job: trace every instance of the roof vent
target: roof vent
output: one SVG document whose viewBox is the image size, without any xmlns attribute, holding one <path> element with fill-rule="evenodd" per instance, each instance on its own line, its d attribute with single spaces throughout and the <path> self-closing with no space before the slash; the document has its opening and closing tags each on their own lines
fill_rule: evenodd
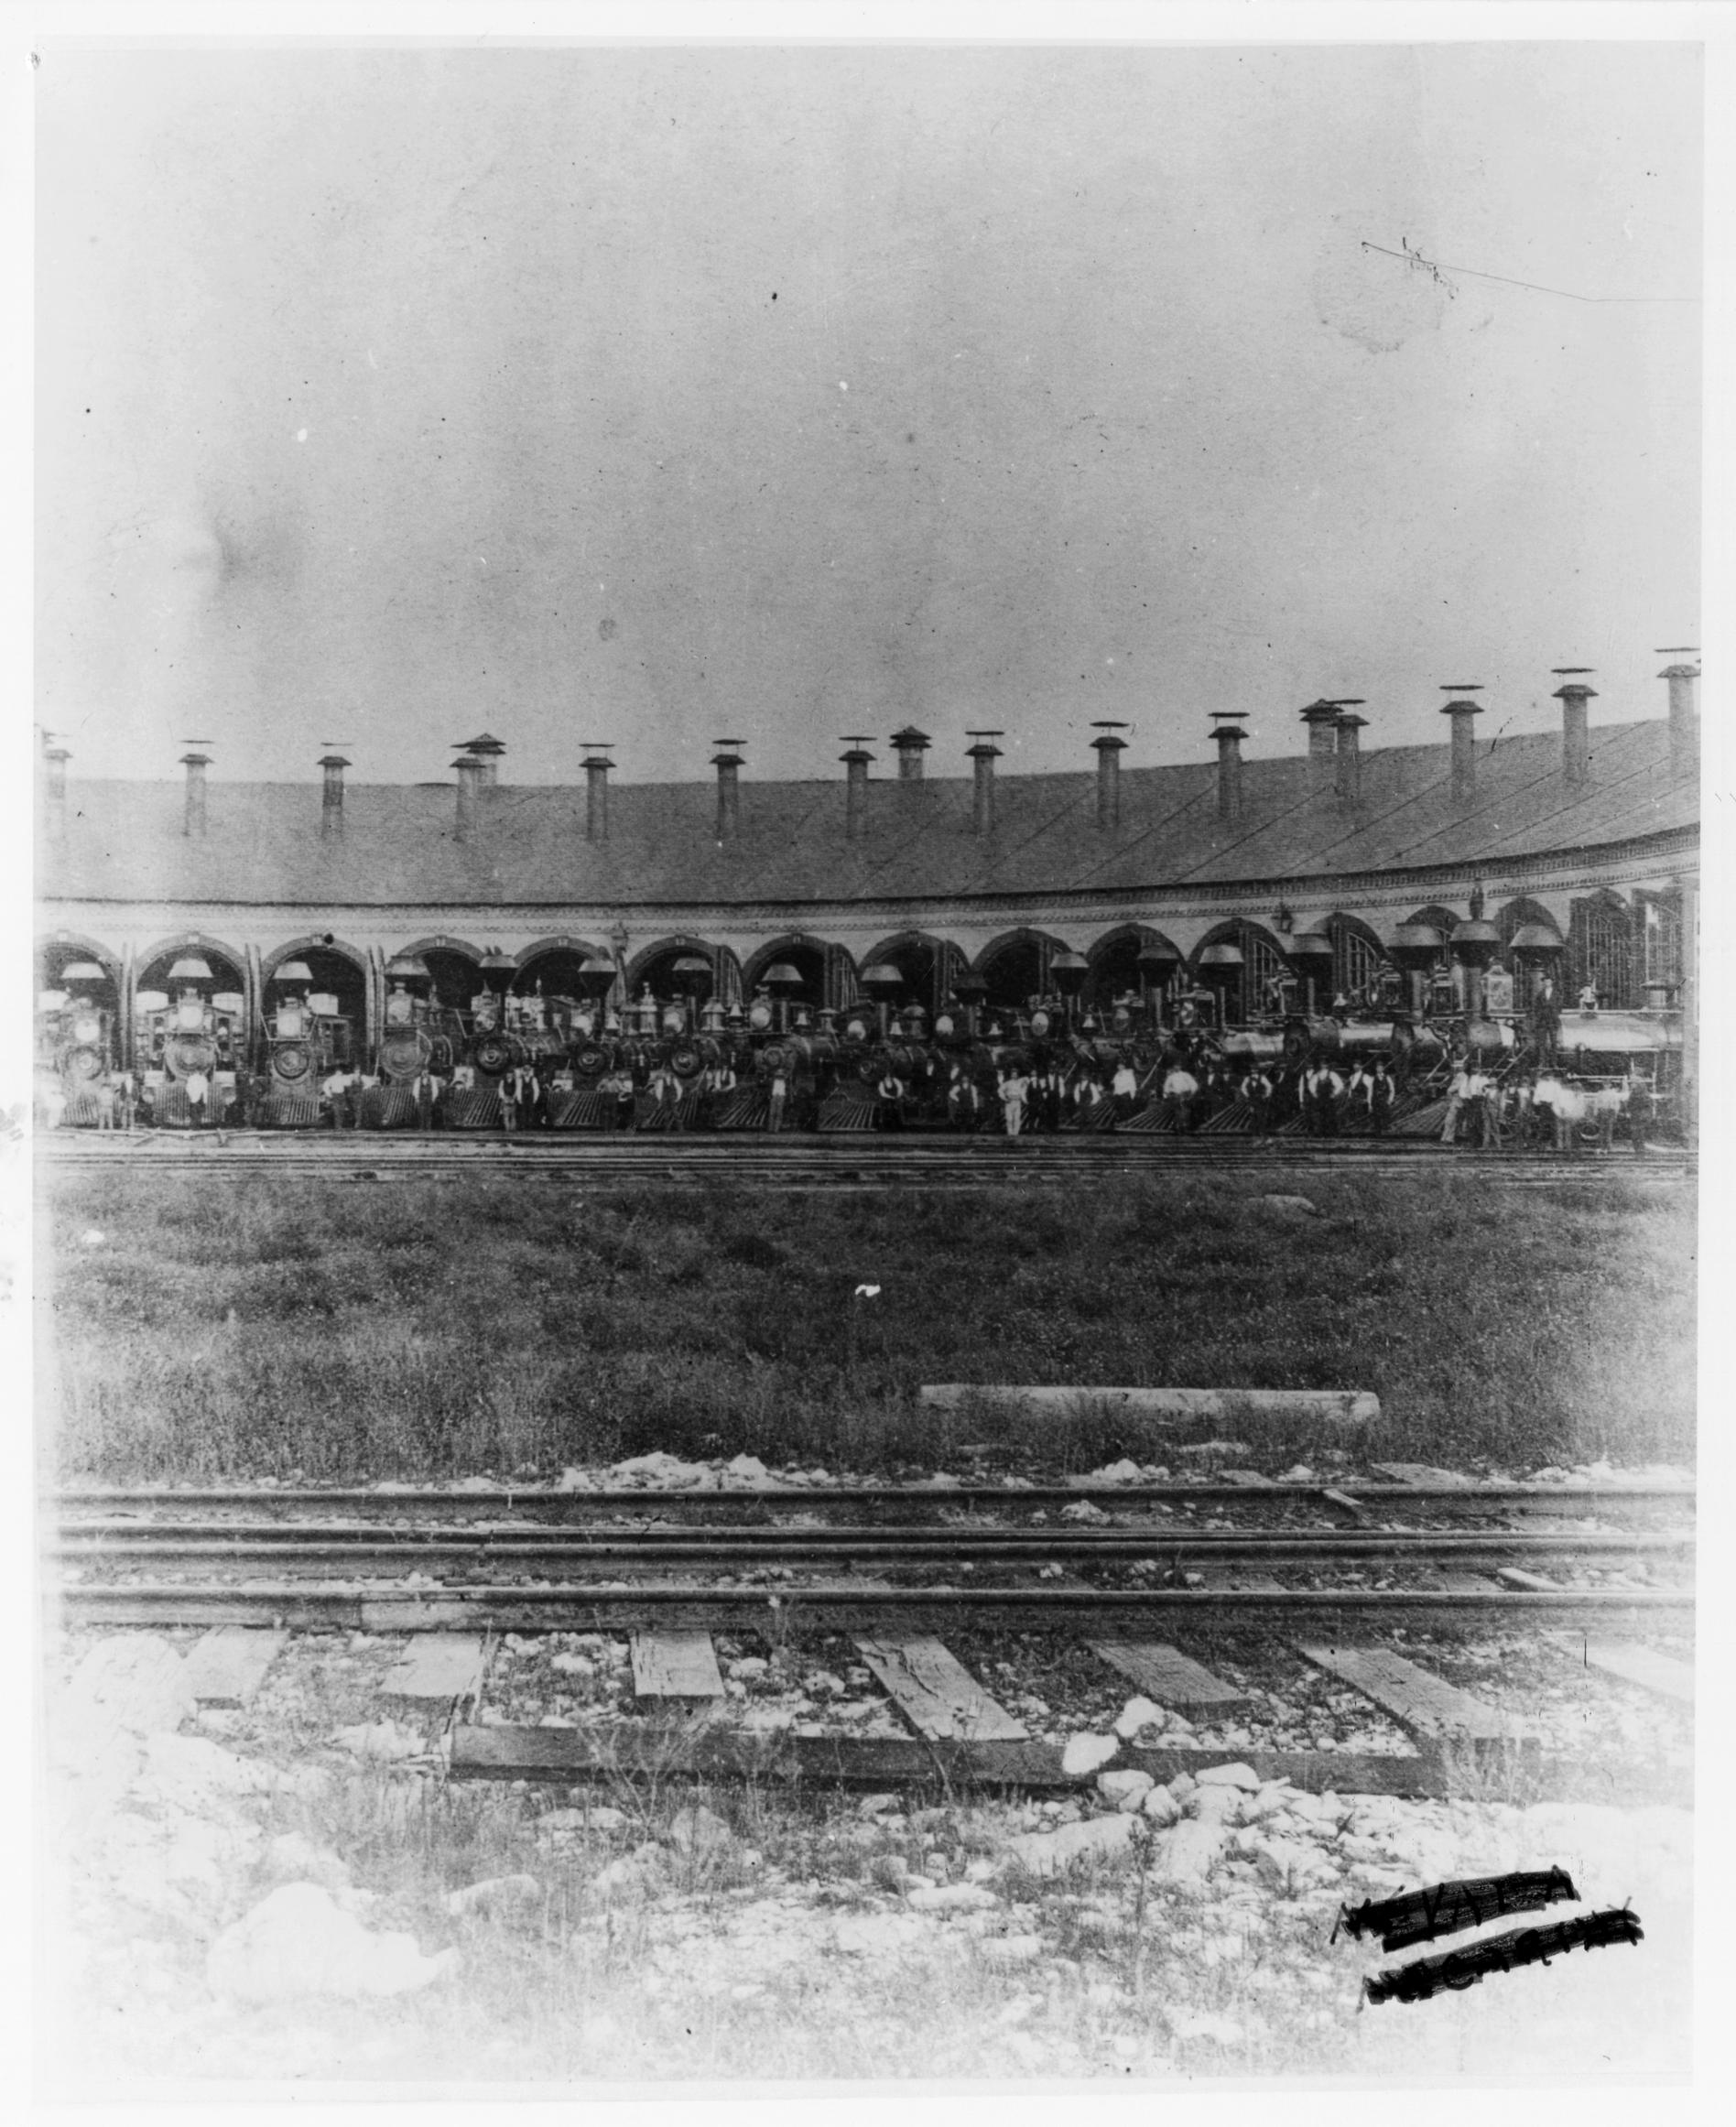
<svg viewBox="0 0 1736 2127">
<path fill-rule="evenodd" d="M 1596 693 L 1579 677 L 1593 669 L 1588 667 L 1554 667 L 1554 675 L 1567 681 L 1553 696 L 1563 704 L 1563 771 L 1566 781 L 1572 786 L 1583 786 L 1590 780 L 1590 763 L 1588 707 Z"/>
<path fill-rule="evenodd" d="M 842 739 L 849 749 L 841 758 L 847 769 L 846 803 L 846 834 L 849 839 L 858 839 L 866 831 L 868 796 L 868 772 L 874 756 L 867 751 L 865 735 L 846 735 Z"/>
<path fill-rule="evenodd" d="M 608 757 L 613 742 L 582 742 L 585 757 L 582 764 L 587 782 L 586 834 L 589 841 L 599 843 L 608 840 L 608 776 L 613 765 Z"/>
<path fill-rule="evenodd" d="M 1482 712 L 1481 706 L 1467 697 L 1481 689 L 1481 683 L 1449 683 L 1439 689 L 1454 697 L 1440 711 L 1451 718 L 1451 798 L 1456 805 L 1469 804 L 1475 797 L 1475 761 L 1474 716 Z"/>
<path fill-rule="evenodd" d="M 1699 729 L 1696 686 L 1701 671 L 1698 663 L 1674 663 L 1658 675 L 1668 681 L 1670 745 L 1672 776 L 1679 781 L 1692 781 L 1698 776 Z M 1698 657 L 1698 650 L 1688 646 L 1669 646 L 1655 653 L 1675 657 Z"/>
<path fill-rule="evenodd" d="M 890 742 L 897 754 L 899 780 L 921 780 L 923 776 L 923 754 L 931 743 L 929 737 L 913 725 L 908 725 L 893 734 Z"/>
<path fill-rule="evenodd" d="M 739 771 L 743 765 L 742 752 L 745 743 L 738 739 L 720 738 L 713 741 L 719 750 L 711 758 L 718 778 L 717 826 L 716 838 L 720 844 L 734 839 L 740 831 Z"/>
<path fill-rule="evenodd" d="M 344 792 L 343 771 L 353 764 L 337 750 L 335 742 L 322 742 L 329 748 L 318 763 L 323 772 L 321 819 L 321 834 L 324 839 L 339 835 L 342 832 Z"/>
<path fill-rule="evenodd" d="M 1246 734 L 1241 721 L 1241 712 L 1212 712 L 1212 737 L 1219 749 L 1218 785 L 1218 810 L 1220 818 L 1227 821 L 1240 819 L 1242 801 L 1242 765 L 1241 746 Z"/>
<path fill-rule="evenodd" d="M 1090 743 L 1098 756 L 1097 798 L 1097 824 L 1100 830 L 1112 830 L 1119 825 L 1119 755 L 1127 743 L 1115 734 L 1128 727 L 1126 723 L 1113 720 L 1098 720 L 1091 727 L 1101 734 Z"/>
<path fill-rule="evenodd" d="M 1306 706 L 1299 713 L 1308 731 L 1309 790 L 1314 797 L 1324 797 L 1331 792 L 1335 784 L 1336 724 L 1340 704 L 1322 698 Z"/>
<path fill-rule="evenodd" d="M 67 787 L 66 764 L 71 757 L 69 749 L 57 743 L 45 743 L 43 752 L 44 772 L 45 828 L 47 839 L 53 843 L 62 841 L 65 835 Z"/>
<path fill-rule="evenodd" d="M 466 843 L 475 836 L 479 821 L 483 764 L 478 757 L 466 754 L 452 765 L 458 776 L 455 830 L 456 840 Z"/>
<path fill-rule="evenodd" d="M 192 838 L 202 838 L 207 831 L 207 796 L 206 771 L 212 757 L 200 750 L 212 742 L 200 739 L 190 739 L 184 742 L 190 750 L 179 758 L 186 770 L 184 834 Z"/>
<path fill-rule="evenodd" d="M 1339 711 L 1335 726 L 1337 740 L 1335 783 L 1336 795 L 1342 803 L 1356 804 L 1361 798 L 1361 754 L 1358 733 L 1369 722 L 1354 712 L 1363 703 L 1356 698 L 1348 698 L 1334 705 Z"/>
<path fill-rule="evenodd" d="M 454 748 L 475 759 L 480 765 L 479 787 L 491 787 L 497 782 L 499 760 L 506 749 L 505 743 L 485 731 L 476 738 L 464 742 L 454 742 Z"/>
<path fill-rule="evenodd" d="M 1002 753 L 993 743 L 993 739 L 1004 733 L 1000 731 L 976 730 L 966 732 L 976 743 L 966 752 L 974 764 L 973 830 L 978 836 L 987 836 L 994 830 L 994 788 L 993 764 Z"/>
</svg>

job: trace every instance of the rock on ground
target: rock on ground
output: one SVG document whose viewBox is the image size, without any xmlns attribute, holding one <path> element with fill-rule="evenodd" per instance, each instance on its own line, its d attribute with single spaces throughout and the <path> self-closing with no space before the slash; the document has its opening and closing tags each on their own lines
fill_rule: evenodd
<svg viewBox="0 0 1736 2127">
<path fill-rule="evenodd" d="M 1007 1845 L 1010 1855 L 1036 1873 L 1048 1873 L 1079 1858 L 1120 1856 L 1130 1851 L 1135 1830 L 1135 1818 L 1119 1812 L 1113 1815 L 1090 1818 L 1052 1830 L 1015 1836 Z"/>
<path fill-rule="evenodd" d="M 214 1992 L 238 2000 L 262 2003 L 309 1996 L 389 1997 L 419 1990 L 458 1968 L 461 1956 L 455 1948 L 425 1958 L 409 1933 L 374 1933 L 340 1908 L 323 1886 L 306 1883 L 282 1885 L 213 1940 L 207 1957 L 207 1979 Z"/>
<path fill-rule="evenodd" d="M 1120 1739 L 1115 1735 L 1102 1736 L 1087 1732 L 1074 1734 L 1069 1738 L 1063 1751 L 1062 1768 L 1064 1774 L 1073 1777 L 1096 1771 L 1120 1753 Z"/>
</svg>

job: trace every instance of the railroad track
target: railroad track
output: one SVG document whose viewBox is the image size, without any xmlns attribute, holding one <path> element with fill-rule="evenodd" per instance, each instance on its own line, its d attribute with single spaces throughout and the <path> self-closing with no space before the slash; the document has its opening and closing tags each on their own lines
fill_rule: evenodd
<svg viewBox="0 0 1736 2127">
<path fill-rule="evenodd" d="M 1095 1177 L 1210 1171 L 1263 1173 L 1333 1172 L 1382 1177 L 1456 1168 L 1519 1185 L 1617 1175 L 1680 1179 L 1694 1172 L 1687 1155 L 1658 1148 L 1638 1162 L 1628 1154 L 1568 1159 L 1449 1149 L 1431 1141 L 1266 1139 L 1101 1134 L 1000 1138 L 685 1136 L 593 1137 L 255 1133 L 233 1131 L 205 1135 L 63 1134 L 37 1140 L 49 1171 L 108 1170 L 114 1167 L 244 1171 L 362 1181 L 508 1171 L 579 1181 L 611 1182 L 725 1180 L 776 1187 L 980 1186 Z"/>
<path fill-rule="evenodd" d="M 777 1487 L 750 1492 L 148 1489 L 68 1491 L 44 1503 L 56 1610 L 66 1629 L 201 1631 L 189 1659 L 254 1685 L 296 1636 L 338 1632 L 404 1637 L 396 1696 L 443 1703 L 449 1767 L 456 1775 L 572 1782 L 607 1767 L 915 1785 L 957 1779 L 1064 1789 L 1082 1776 L 1053 1742 L 1037 1741 L 971 1668 L 971 1649 L 1044 1646 L 1068 1669 L 1094 1668 L 1182 1717 L 1208 1717 L 1245 1696 L 1195 1658 L 1248 1635 L 1297 1670 L 1321 1671 L 1396 1722 L 1416 1747 L 1378 1756 L 1244 1746 L 1131 1748 L 1120 1762 L 1169 1774 L 1228 1753 L 1304 1785 L 1444 1794 L 1459 1777 L 1447 1746 L 1524 1753 L 1524 1723 L 1413 1663 L 1398 1647 L 1452 1622 L 1520 1631 L 1578 1663 L 1681 1698 L 1687 1671 L 1633 1633 L 1679 1638 L 1692 1614 L 1693 1488 L 1676 1484 L 1475 1484 L 1440 1483 L 1051 1485 Z M 765 1641 L 775 1665 L 796 1635 L 852 1644 L 912 1734 L 743 1731 L 714 1648 Z M 489 1662 L 564 1633 L 627 1637 L 638 1721 L 526 1723 L 481 1711 Z M 719 1719 L 678 1738 L 660 1716 L 711 1706 Z"/>
</svg>

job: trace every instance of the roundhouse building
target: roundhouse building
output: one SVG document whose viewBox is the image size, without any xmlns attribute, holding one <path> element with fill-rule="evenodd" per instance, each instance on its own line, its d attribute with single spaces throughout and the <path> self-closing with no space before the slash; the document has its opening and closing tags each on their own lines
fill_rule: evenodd
<svg viewBox="0 0 1736 2127">
<path fill-rule="evenodd" d="M 1447 701 L 1445 744 L 1365 748 L 1363 720 L 1340 701 L 1305 708 L 1306 753 L 1249 759 L 1242 720 L 1219 713 L 1202 761 L 1125 766 L 1119 726 L 1101 725 L 1080 774 L 1002 775 L 996 733 L 968 733 L 968 776 L 928 773 L 937 739 L 906 726 L 877 760 L 865 741 L 850 742 L 833 781 L 755 780 L 738 741 L 719 743 L 710 782 L 613 785 L 608 754 L 591 750 L 581 787 L 511 784 L 502 743 L 486 733 L 465 747 L 447 785 L 357 784 L 342 755 L 324 756 L 323 785 L 212 780 L 211 756 L 190 750 L 179 784 L 70 778 L 63 747 L 45 753 L 38 887 L 42 988 L 73 960 L 99 964 L 124 1042 L 136 993 L 160 988 L 176 958 L 195 950 L 254 1015 L 277 966 L 297 960 L 373 1042 L 380 1029 L 389 959 L 418 952 L 446 1002 L 468 1004 L 486 956 L 515 962 L 514 988 L 567 992 L 583 957 L 614 958 L 632 996 L 670 994 L 676 960 L 703 954 L 722 1003 L 737 1004 L 779 962 L 799 976 L 802 1003 L 842 1006 L 869 966 L 889 963 L 930 1012 L 974 972 L 992 1008 L 1050 989 L 1056 956 L 1079 955 L 1088 1006 L 1142 988 L 1141 950 L 1170 948 L 1181 982 L 1218 986 L 1231 1016 L 1254 1015 L 1279 973 L 1307 967 L 1318 996 L 1355 994 L 1391 956 L 1420 981 L 1435 938 L 1439 975 L 1471 982 L 1479 956 L 1452 934 L 1473 920 L 1494 926 L 1520 993 L 1547 970 L 1569 999 L 1590 984 L 1605 1007 L 1684 1006 L 1687 1079 L 1695 1078 L 1693 953 L 1698 896 L 1697 666 L 1667 667 L 1667 716 L 1589 726 L 1590 687 L 1568 675 L 1559 732 L 1480 741 L 1469 693 Z"/>
</svg>

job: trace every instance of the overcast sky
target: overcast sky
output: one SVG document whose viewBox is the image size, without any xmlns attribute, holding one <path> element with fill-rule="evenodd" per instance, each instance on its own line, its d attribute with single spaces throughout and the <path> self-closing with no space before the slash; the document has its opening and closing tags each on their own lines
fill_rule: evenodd
<svg viewBox="0 0 1736 2127">
<path fill-rule="evenodd" d="M 930 773 L 962 773 L 966 726 L 1004 726 L 1009 768 L 1087 767 L 1092 719 L 1131 722 L 1129 764 L 1208 758 L 1208 711 L 1244 710 L 1256 754 L 1300 748 L 1299 706 L 1321 694 L 1366 697 L 1370 743 L 1441 740 L 1441 682 L 1485 681 L 1483 736 L 1554 722 L 1552 665 L 1596 667 L 1596 719 L 1662 714 L 1659 646 L 1698 642 L 1698 333 L 1700 76 L 1692 47 L 1605 45 L 1164 49 L 78 51 L 49 43 L 38 72 L 38 715 L 74 749 L 73 774 L 172 775 L 185 738 L 212 741 L 218 777 L 306 777 L 331 740 L 369 781 L 445 777 L 453 743 L 487 727 L 507 742 L 509 780 L 573 780 L 582 740 L 613 740 L 624 779 L 704 776 L 713 737 L 743 737 L 753 776 L 838 775 L 839 737 L 917 722 L 936 738 Z M 1557 291 L 1411 266 L 1364 241 Z"/>
</svg>

